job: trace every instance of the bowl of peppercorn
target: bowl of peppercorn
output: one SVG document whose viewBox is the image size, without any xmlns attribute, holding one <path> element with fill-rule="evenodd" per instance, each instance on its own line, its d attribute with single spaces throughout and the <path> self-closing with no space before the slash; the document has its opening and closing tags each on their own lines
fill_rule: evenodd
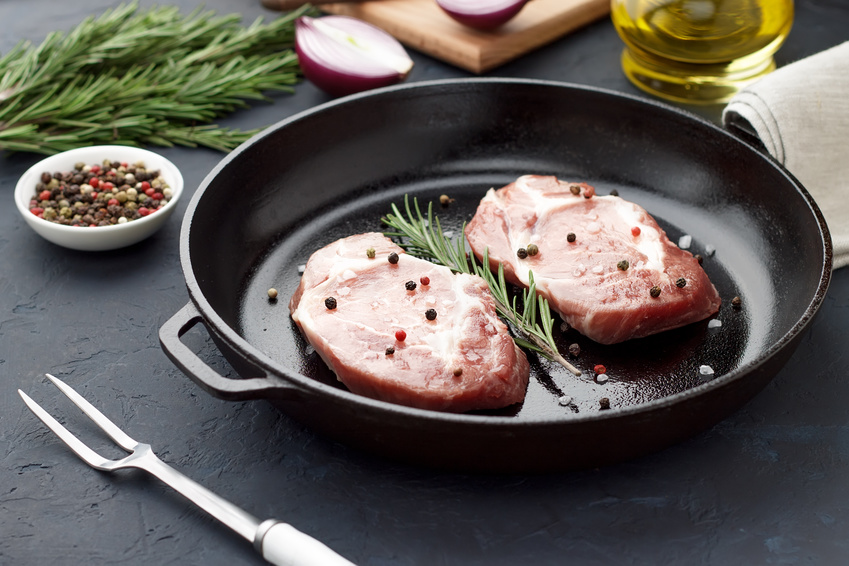
<svg viewBox="0 0 849 566">
<path fill-rule="evenodd" d="M 15 190 L 16 205 L 27 224 L 37 233 L 52 243 L 68 248 L 86 251 L 103 251 L 125 247 L 145 239 L 160 229 L 174 210 L 183 188 L 182 174 L 174 164 L 159 154 L 140 148 L 114 145 L 78 148 L 50 156 L 30 167 L 19 180 Z"/>
</svg>

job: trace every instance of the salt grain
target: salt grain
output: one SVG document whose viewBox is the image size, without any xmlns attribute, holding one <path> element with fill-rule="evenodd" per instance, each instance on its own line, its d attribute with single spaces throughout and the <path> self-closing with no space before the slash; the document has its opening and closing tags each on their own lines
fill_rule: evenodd
<svg viewBox="0 0 849 566">
<path fill-rule="evenodd" d="M 592 268 L 592 272 L 595 274 L 602 274 L 604 270 L 603 266 L 599 265 L 597 265 Z"/>
<path fill-rule="evenodd" d="M 700 375 L 705 376 L 710 376 L 714 375 L 714 371 L 710 366 L 706 365 L 702 365 L 699 367 L 699 371 Z"/>
<path fill-rule="evenodd" d="M 718 328 L 722 326 L 722 322 L 718 319 L 713 319 L 708 322 L 708 328 Z"/>
<path fill-rule="evenodd" d="M 298 266 L 298 272 L 299 274 L 303 274 L 305 270 L 306 266 L 305 264 L 302 264 Z"/>
<path fill-rule="evenodd" d="M 312 355 L 315 352 L 314 347 L 308 344 L 305 349 L 305 355 L 310 356 L 308 355 Z"/>
<path fill-rule="evenodd" d="M 682 249 L 689 249 L 692 243 L 692 235 L 684 235 L 679 238 L 678 247 Z"/>
<path fill-rule="evenodd" d="M 345 281 L 353 279 L 357 277 L 357 273 L 350 269 L 346 269 L 342 274 L 340 277 L 340 281 Z"/>
<path fill-rule="evenodd" d="M 343 297 L 348 295 L 351 293 L 351 289 L 348 287 L 343 287 L 336 290 L 338 295 Z"/>
<path fill-rule="evenodd" d="M 607 374 L 601 373 L 603 374 L 598 374 L 596 377 L 596 382 L 600 384 L 608 383 L 609 379 L 609 378 Z"/>
<path fill-rule="evenodd" d="M 559 404 L 562 406 L 566 406 L 570 405 L 572 401 L 572 397 L 567 395 L 562 395 L 558 400 Z"/>
<path fill-rule="evenodd" d="M 716 252 L 716 248 L 714 246 L 710 245 L 706 245 L 705 248 L 705 253 L 708 257 L 712 257 L 715 253 Z"/>
</svg>

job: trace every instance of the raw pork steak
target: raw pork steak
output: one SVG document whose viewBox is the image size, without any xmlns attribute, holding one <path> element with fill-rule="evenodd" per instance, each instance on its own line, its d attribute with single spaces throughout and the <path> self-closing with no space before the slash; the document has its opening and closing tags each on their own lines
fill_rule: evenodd
<svg viewBox="0 0 849 566">
<path fill-rule="evenodd" d="M 529 365 L 524 354 L 515 344 L 496 314 L 494 302 L 484 281 L 476 276 L 452 273 L 449 269 L 405 254 L 402 249 L 379 233 L 367 233 L 341 239 L 315 252 L 307 263 L 300 285 L 289 304 L 292 317 L 306 338 L 336 375 L 351 391 L 368 397 L 419 408 L 454 412 L 505 407 L 523 400 L 529 377 Z M 387 260 L 393 251 L 399 258 L 394 264 Z M 375 250 L 374 258 L 367 258 L 368 247 Z M 336 301 L 329 306 L 325 302 L 330 296 Z"/>
<path fill-rule="evenodd" d="M 641 207 L 615 196 L 596 196 L 593 187 L 583 183 L 567 183 L 550 176 L 528 175 L 498 190 L 490 189 L 465 231 L 470 244 L 478 259 L 488 247 L 491 268 L 503 264 L 506 278 L 515 284 L 528 285 L 528 272 L 532 270 L 537 289 L 571 326 L 586 336 L 602 344 L 612 344 L 683 326 L 706 318 L 716 312 L 720 305 L 719 295 L 696 259 L 673 244 L 651 216 Z M 526 248 L 531 244 L 537 245 L 539 252 L 522 259 L 517 255 L 519 248 Z"/>
</svg>

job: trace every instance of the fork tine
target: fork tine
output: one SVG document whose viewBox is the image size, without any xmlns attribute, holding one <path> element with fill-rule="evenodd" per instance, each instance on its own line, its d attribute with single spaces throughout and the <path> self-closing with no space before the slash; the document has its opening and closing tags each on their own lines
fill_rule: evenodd
<svg viewBox="0 0 849 566">
<path fill-rule="evenodd" d="M 41 420 L 84 461 L 91 466 L 97 468 L 101 468 L 107 461 L 83 443 L 26 394 L 22 390 L 18 389 L 19 394 L 25 403 L 34 414 Z"/>
<path fill-rule="evenodd" d="M 88 416 L 121 447 L 131 453 L 138 443 L 130 437 L 84 398 L 68 385 L 61 380 L 50 374 L 45 375 L 75 404 Z"/>
</svg>

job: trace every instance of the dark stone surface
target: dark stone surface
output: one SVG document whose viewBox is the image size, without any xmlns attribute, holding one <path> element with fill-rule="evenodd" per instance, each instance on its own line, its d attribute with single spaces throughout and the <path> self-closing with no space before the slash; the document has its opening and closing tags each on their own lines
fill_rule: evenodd
<svg viewBox="0 0 849 566">
<path fill-rule="evenodd" d="M 11 202 L 15 181 L 39 156 L 0 155 L 0 292 L 0 564 L 263 564 L 244 540 L 141 471 L 108 475 L 89 469 L 32 415 L 15 392 L 19 387 L 107 456 L 117 454 L 106 439 L 42 377 L 46 371 L 64 378 L 134 437 L 150 443 L 163 460 L 260 518 L 280 517 L 362 565 L 625 564 L 839 564 L 849 555 L 849 425 L 846 338 L 849 334 L 849 270 L 837 271 L 822 311 L 785 369 L 747 406 L 706 433 L 656 455 L 612 467 L 569 474 L 499 477 L 439 473 L 372 459 L 345 446 L 321 439 L 264 402 L 228 403 L 207 396 L 171 364 L 158 346 L 157 329 L 188 300 L 178 258 L 179 222 L 192 191 L 223 156 L 203 149 L 157 149 L 183 169 L 188 193 L 166 228 L 145 242 L 120 251 L 91 254 L 72 252 L 47 243 L 26 227 Z M 582 83 L 637 94 L 618 70 L 621 44 L 609 22 L 605 19 L 489 74 L 496 76 L 533 77 Z M 40 42 L 52 29 L 66 29 L 115 3 L 105 0 L 4 0 L 0 5 L 0 52 L 6 53 L 19 39 Z M 777 59 L 782 65 L 849 39 L 849 6 L 841 0 L 797 1 L 797 24 Z M 263 126 L 328 99 L 306 82 L 290 95 L 236 114 L 225 123 L 247 128 Z M 415 53 L 416 64 L 410 81 L 467 76 L 464 72 Z M 185 340 L 224 375 L 233 374 L 204 334 L 195 330 Z M 209 0 L 204 4 L 223 13 L 241 11 L 247 20 L 267 12 L 254 0 Z M 187 11 L 201 2 L 182 0 L 175 2 Z M 715 118 L 717 109 L 696 109 L 699 114 Z"/>
</svg>

